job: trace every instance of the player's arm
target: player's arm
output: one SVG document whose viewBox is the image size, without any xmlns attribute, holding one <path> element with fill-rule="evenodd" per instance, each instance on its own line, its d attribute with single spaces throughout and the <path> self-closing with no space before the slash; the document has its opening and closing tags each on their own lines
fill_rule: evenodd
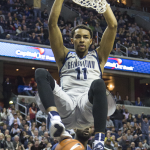
<svg viewBox="0 0 150 150">
<path fill-rule="evenodd" d="M 100 47 L 97 48 L 98 55 L 99 59 L 101 61 L 101 65 L 100 63 L 102 72 L 102 74 L 104 70 L 104 66 L 107 61 L 108 58 L 111 51 L 113 47 L 114 42 L 117 30 L 117 21 L 109 5 L 107 3 L 107 9 L 105 13 L 103 14 L 107 23 L 107 27 L 103 34 L 101 41 L 99 44 L 100 44 Z"/>
<path fill-rule="evenodd" d="M 66 56 L 69 51 L 65 46 L 64 48 L 63 41 L 63 40 L 61 32 L 57 24 L 58 20 L 62 7 L 63 1 L 65 0 L 55 0 L 51 10 L 48 22 L 49 30 L 49 38 L 51 47 L 54 54 L 55 59 L 58 66 L 58 70 L 59 69 L 62 67 L 63 63 L 64 60 Z"/>
</svg>

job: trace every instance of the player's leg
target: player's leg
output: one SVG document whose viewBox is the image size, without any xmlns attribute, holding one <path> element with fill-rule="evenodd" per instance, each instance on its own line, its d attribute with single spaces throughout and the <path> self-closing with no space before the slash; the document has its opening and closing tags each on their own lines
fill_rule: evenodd
<svg viewBox="0 0 150 150">
<path fill-rule="evenodd" d="M 94 150 L 103 149 L 104 149 L 104 140 L 105 136 L 106 120 L 108 111 L 108 107 L 106 93 L 106 87 L 104 81 L 101 79 L 96 79 L 98 80 L 94 80 L 92 83 L 88 94 L 90 103 L 93 104 L 93 110 L 94 123 L 95 133 Z"/>
<path fill-rule="evenodd" d="M 54 99 L 53 91 L 55 87 L 55 82 L 51 75 L 50 74 L 46 69 L 40 68 L 35 70 L 35 77 L 37 84 L 37 85 L 39 96 L 43 105 L 45 109 L 48 113 L 48 120 L 50 120 L 49 124 L 50 123 L 51 124 L 50 128 L 51 132 L 51 136 L 55 137 L 59 137 L 61 134 L 65 132 L 65 128 L 62 122 L 58 112 L 55 104 Z"/>
</svg>

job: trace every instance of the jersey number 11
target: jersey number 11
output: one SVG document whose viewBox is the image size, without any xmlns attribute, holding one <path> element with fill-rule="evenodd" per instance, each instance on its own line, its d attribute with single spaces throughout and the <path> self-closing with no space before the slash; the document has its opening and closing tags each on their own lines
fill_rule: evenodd
<svg viewBox="0 0 150 150">
<path fill-rule="evenodd" d="M 80 67 L 79 67 L 75 69 L 77 72 L 77 79 L 80 80 L 80 73 L 81 75 Z M 82 68 L 83 73 L 84 77 L 84 79 L 87 79 L 87 68 Z"/>
</svg>

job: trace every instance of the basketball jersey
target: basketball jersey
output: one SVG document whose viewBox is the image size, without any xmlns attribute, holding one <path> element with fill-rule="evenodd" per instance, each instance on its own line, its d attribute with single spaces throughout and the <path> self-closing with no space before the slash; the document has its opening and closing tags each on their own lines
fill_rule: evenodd
<svg viewBox="0 0 150 150">
<path fill-rule="evenodd" d="M 77 54 L 74 52 L 68 52 L 67 57 L 66 55 L 65 61 L 59 73 L 60 73 L 60 83 L 63 90 L 63 91 L 68 92 L 66 91 L 72 90 L 76 88 L 78 89 L 85 88 L 90 88 L 92 82 L 97 79 L 101 79 L 102 78 L 102 74 L 98 57 L 96 49 L 92 51 L 89 51 L 87 55 L 85 57 L 81 58 L 79 58 Z"/>
</svg>

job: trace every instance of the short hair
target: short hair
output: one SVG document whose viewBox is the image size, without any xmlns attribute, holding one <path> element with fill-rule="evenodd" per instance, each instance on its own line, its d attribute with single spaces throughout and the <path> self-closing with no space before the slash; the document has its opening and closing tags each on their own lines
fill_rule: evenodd
<svg viewBox="0 0 150 150">
<path fill-rule="evenodd" d="M 6 135 L 6 138 L 11 138 L 11 136 L 10 135 Z"/>
<path fill-rule="evenodd" d="M 90 37 L 93 38 L 93 32 L 91 28 L 87 26 L 82 24 L 83 25 L 78 25 L 72 29 L 71 34 L 72 39 L 75 33 L 75 30 L 80 29 L 84 29 L 89 31 L 90 33 Z"/>
<path fill-rule="evenodd" d="M 4 134 L 2 133 L 0 133 L 0 137 L 1 135 L 4 139 Z"/>
</svg>

